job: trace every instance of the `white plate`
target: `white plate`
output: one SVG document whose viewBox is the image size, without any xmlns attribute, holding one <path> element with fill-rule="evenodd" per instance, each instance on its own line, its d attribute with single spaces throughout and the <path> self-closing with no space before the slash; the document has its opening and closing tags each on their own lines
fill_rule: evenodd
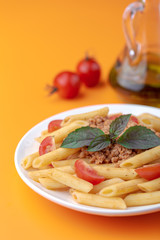
<svg viewBox="0 0 160 240">
<path fill-rule="evenodd" d="M 38 150 L 38 143 L 34 142 L 34 138 L 40 135 L 41 131 L 46 129 L 49 122 L 54 119 L 62 119 L 69 115 L 82 113 L 98 109 L 108 105 L 111 113 L 121 112 L 125 114 L 130 113 L 137 115 L 146 112 L 156 115 L 160 117 L 160 109 L 146 106 L 139 105 L 123 104 L 106 104 L 102 105 L 89 106 L 75 109 L 58 114 L 43 121 L 38 124 L 25 134 L 19 143 L 16 150 L 15 155 L 15 165 L 19 175 L 22 179 L 29 187 L 42 196 L 58 204 L 68 208 L 87 213 L 92 214 L 107 216 L 128 216 L 144 214 L 154 212 L 160 211 L 160 204 L 158 204 L 136 207 L 130 207 L 125 210 L 119 210 L 107 209 L 82 205 L 75 202 L 69 194 L 68 192 L 62 191 L 56 191 L 48 190 L 43 187 L 38 183 L 32 180 L 27 176 L 27 172 L 21 166 L 21 160 L 26 156 Z"/>
</svg>

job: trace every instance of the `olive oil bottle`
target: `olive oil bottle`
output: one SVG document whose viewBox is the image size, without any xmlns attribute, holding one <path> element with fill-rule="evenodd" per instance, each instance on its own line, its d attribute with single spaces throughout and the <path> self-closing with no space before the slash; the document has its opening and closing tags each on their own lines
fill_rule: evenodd
<svg viewBox="0 0 160 240">
<path fill-rule="evenodd" d="M 118 58 L 111 71 L 109 75 L 109 80 L 111 84 L 120 94 L 124 101 L 131 103 L 135 103 L 155 106 L 160 107 L 160 10 L 160 0 L 138 0 L 128 5 L 124 11 L 122 18 L 123 29 L 124 35 L 126 42 L 125 47 L 121 54 Z"/>
<path fill-rule="evenodd" d="M 112 86 L 119 92 L 120 96 L 125 102 L 149 105 L 160 107 L 160 56 L 159 56 L 155 54 L 146 54 L 137 65 L 132 65 L 129 63 L 127 58 L 122 61 L 118 59 L 112 69 L 109 75 L 109 80 Z"/>
</svg>

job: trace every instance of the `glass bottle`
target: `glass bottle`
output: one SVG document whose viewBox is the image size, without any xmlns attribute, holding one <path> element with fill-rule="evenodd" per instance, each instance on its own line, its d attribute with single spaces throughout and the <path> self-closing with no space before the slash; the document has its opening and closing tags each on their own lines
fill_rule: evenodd
<svg viewBox="0 0 160 240">
<path fill-rule="evenodd" d="M 109 80 L 111 84 L 119 93 L 122 99 L 126 102 L 131 103 L 135 103 L 149 105 L 160 106 L 160 0 L 143 0 L 132 3 L 125 10 L 123 16 L 123 28 L 126 41 L 126 45 L 124 49 L 117 59 L 116 62 L 110 72 L 109 76 Z"/>
</svg>

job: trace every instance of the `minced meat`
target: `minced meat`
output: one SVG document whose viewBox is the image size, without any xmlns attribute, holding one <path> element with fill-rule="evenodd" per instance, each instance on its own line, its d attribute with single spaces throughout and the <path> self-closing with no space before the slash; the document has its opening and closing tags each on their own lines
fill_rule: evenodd
<svg viewBox="0 0 160 240">
<path fill-rule="evenodd" d="M 90 159 L 90 163 L 100 164 L 105 163 L 115 163 L 117 167 L 123 159 L 124 160 L 134 156 L 144 151 L 145 150 L 132 149 L 128 149 L 120 145 L 121 144 L 113 143 L 115 144 L 110 144 L 109 146 L 102 150 L 95 152 L 88 152 L 86 147 L 81 148 L 79 155 L 80 158 L 88 158 Z M 110 125 L 113 120 L 110 120 L 108 116 L 105 117 L 97 116 L 96 117 L 89 120 L 89 126 L 92 127 L 96 127 L 102 130 L 105 134 L 109 134 L 109 129 Z M 138 124 L 130 118 L 129 122 L 128 122 L 127 126 L 124 131 L 131 126 L 140 125 Z M 160 133 L 155 133 L 159 136 L 160 136 Z"/>
</svg>

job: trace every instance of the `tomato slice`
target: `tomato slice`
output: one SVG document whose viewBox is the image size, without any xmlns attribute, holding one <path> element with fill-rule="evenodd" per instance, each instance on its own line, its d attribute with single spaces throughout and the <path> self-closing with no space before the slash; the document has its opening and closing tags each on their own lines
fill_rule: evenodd
<svg viewBox="0 0 160 240">
<path fill-rule="evenodd" d="M 130 120 L 138 124 L 139 122 L 137 118 L 138 117 L 136 117 L 133 115 L 132 114 Z"/>
<path fill-rule="evenodd" d="M 61 124 L 62 120 L 55 120 L 51 121 L 48 125 L 48 132 L 50 133 L 54 131 L 59 129 L 60 127 L 61 129 Z"/>
<path fill-rule="evenodd" d="M 109 120 L 114 120 L 122 115 L 123 114 L 118 113 L 120 114 L 114 114 L 110 116 L 109 115 Z M 139 122 L 137 118 L 138 117 L 136 117 L 133 115 L 131 115 L 130 120 L 138 124 Z"/>
<path fill-rule="evenodd" d="M 41 143 L 39 147 L 39 154 L 40 156 L 56 149 L 54 138 L 51 136 L 49 136 L 45 138 Z"/>
<path fill-rule="evenodd" d="M 75 171 L 78 177 L 87 181 L 93 184 L 94 185 L 98 184 L 105 180 L 106 179 L 102 176 L 98 175 L 96 171 L 84 161 L 80 159 L 81 160 L 76 160 L 75 165 Z"/>
<path fill-rule="evenodd" d="M 53 168 L 53 166 L 51 162 L 48 166 L 52 168 Z"/>
<path fill-rule="evenodd" d="M 146 166 L 136 169 L 135 170 L 138 174 L 141 177 L 146 179 L 147 180 L 152 180 L 160 177 L 160 163 L 157 163 L 157 164 Z"/>
<path fill-rule="evenodd" d="M 114 120 L 123 114 L 118 113 L 120 114 L 114 114 L 110 116 L 109 115 L 109 120 Z"/>
</svg>

